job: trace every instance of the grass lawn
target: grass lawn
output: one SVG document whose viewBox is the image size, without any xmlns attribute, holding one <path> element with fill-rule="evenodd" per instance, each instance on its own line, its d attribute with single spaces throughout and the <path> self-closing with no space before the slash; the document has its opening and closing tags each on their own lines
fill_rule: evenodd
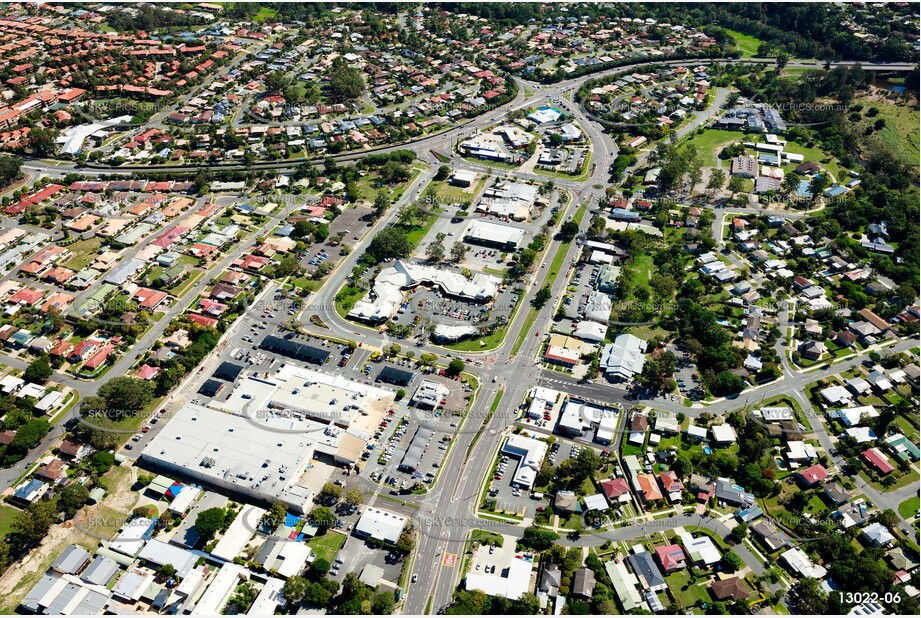
<svg viewBox="0 0 921 618">
<path fill-rule="evenodd" d="M 338 552 L 346 542 L 346 536 L 337 532 L 327 531 L 324 535 L 315 537 L 306 543 L 315 552 L 317 557 L 324 558 L 331 564 L 334 560 Z"/>
<path fill-rule="evenodd" d="M 260 9 L 252 19 L 256 22 L 263 22 L 271 20 L 275 18 L 277 14 L 277 10 L 267 7 L 261 7 Z"/>
<path fill-rule="evenodd" d="M 743 34 L 741 32 L 730 30 L 725 31 L 734 38 L 742 58 L 751 58 L 756 57 L 758 49 L 762 41 L 750 35 Z"/>
<path fill-rule="evenodd" d="M 361 289 L 355 286 L 345 285 L 337 293 L 335 299 L 336 310 L 340 317 L 345 318 L 347 314 L 351 311 L 355 303 L 362 298 L 365 292 Z"/>
<path fill-rule="evenodd" d="M 539 313 L 537 309 L 531 307 L 526 318 L 518 337 L 511 351 L 511 355 L 517 355 L 517 354 L 524 342 Z"/>
<path fill-rule="evenodd" d="M 478 543 L 482 545 L 487 544 L 492 544 L 499 547 L 502 547 L 504 539 L 500 534 L 479 529 L 475 529 L 470 531 L 470 541 Z"/>
<path fill-rule="evenodd" d="M 888 101 L 866 98 L 862 98 L 854 101 L 865 106 L 862 115 L 871 107 L 879 109 L 879 115 L 875 118 L 867 118 L 867 124 L 874 122 L 878 118 L 885 120 L 886 126 L 876 133 L 885 146 L 894 151 L 903 162 L 913 167 L 917 167 L 919 160 L 919 110 L 915 107 L 896 105 Z"/>
<path fill-rule="evenodd" d="M 685 568 L 666 576 L 666 581 L 672 593 L 685 608 L 690 608 L 702 603 L 709 603 L 713 601 L 708 591 L 710 589 L 705 585 L 698 585 L 700 582 L 691 583 L 689 574 Z"/>
<path fill-rule="evenodd" d="M 921 498 L 915 496 L 899 504 L 898 509 L 899 514 L 905 519 L 908 519 L 915 516 L 921 504 Z"/>
<path fill-rule="evenodd" d="M 92 238 L 90 239 L 78 241 L 66 247 L 73 255 L 63 266 L 74 271 L 79 271 L 86 267 L 95 260 L 102 241 L 98 238 Z"/>
<path fill-rule="evenodd" d="M 720 151 L 726 146 L 746 140 L 746 134 L 738 131 L 733 131 L 714 129 L 707 129 L 700 133 L 692 133 L 691 137 L 684 142 L 685 145 L 690 144 L 694 144 L 697 148 L 702 158 L 703 166 L 708 167 L 717 167 L 717 157 Z M 728 174 L 730 162 L 725 160 L 724 165 L 726 173 Z"/>
<path fill-rule="evenodd" d="M 4 536 L 11 531 L 12 524 L 19 511 L 11 506 L 0 504 L 0 537 Z"/>
<path fill-rule="evenodd" d="M 468 190 L 464 188 L 450 185 L 447 180 L 443 181 L 432 182 L 426 192 L 426 194 L 433 196 L 443 205 L 454 203 L 466 204 L 468 205 L 472 203 L 474 196 L 478 194 L 489 176 L 483 173 L 474 188 Z"/>
<path fill-rule="evenodd" d="M 834 175 L 836 179 L 840 182 L 846 178 L 846 169 L 841 166 L 835 157 L 816 147 L 809 148 L 791 140 L 787 144 L 784 148 L 784 151 L 803 155 L 806 161 L 819 162 L 826 169 Z M 796 164 L 789 164 L 783 167 L 786 174 L 796 168 Z"/>
</svg>

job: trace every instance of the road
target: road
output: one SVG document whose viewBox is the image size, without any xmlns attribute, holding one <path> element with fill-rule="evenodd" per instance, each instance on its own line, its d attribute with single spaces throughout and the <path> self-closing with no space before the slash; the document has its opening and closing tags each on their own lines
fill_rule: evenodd
<svg viewBox="0 0 921 618">
<path fill-rule="evenodd" d="M 414 569 L 419 580 L 408 587 L 403 613 L 420 614 L 437 610 L 448 603 L 460 577 L 460 559 L 454 567 L 441 566 L 441 557 L 447 552 L 463 556 L 468 531 L 480 527 L 520 537 L 524 528 L 484 520 L 474 514 L 482 485 L 499 444 L 515 422 L 517 409 L 532 385 L 544 383 L 593 400 L 627 404 L 626 392 L 597 382 L 580 383 L 560 374 L 543 370 L 537 359 L 542 339 L 527 332 L 516 355 L 511 353 L 518 335 L 524 327 L 535 292 L 544 282 L 544 268 L 539 268 L 526 280 L 520 308 L 508 328 L 509 335 L 497 349 L 463 354 L 480 358 L 489 356 L 488 376 L 497 381 L 484 380 L 467 420 L 444 463 L 437 488 L 422 496 L 405 496 L 419 533 Z M 616 144 L 576 105 L 565 100 L 585 80 L 657 64 L 705 64 L 704 60 L 640 63 L 546 86 L 519 80 L 518 94 L 510 104 L 483 114 L 455 128 L 407 144 L 382 148 L 378 152 L 411 147 L 423 161 L 434 162 L 430 149 L 451 153 L 455 141 L 474 131 L 492 125 L 510 110 L 551 102 L 564 107 L 582 127 L 592 145 L 594 169 L 584 181 L 553 178 L 557 188 L 572 195 L 562 219 L 567 220 L 583 204 L 589 208 L 580 225 L 581 233 L 588 227 L 593 207 L 604 194 L 609 166 L 617 155 Z M 387 339 L 375 330 L 343 320 L 335 311 L 335 296 L 375 233 L 394 222 L 402 206 L 420 198 L 435 172 L 432 167 L 418 177 L 386 215 L 375 223 L 311 298 L 300 317 L 306 330 L 320 334 L 358 338 L 367 344 L 382 346 Z M 806 411 L 813 408 L 800 394 L 807 384 L 845 370 L 861 360 L 852 358 L 830 368 L 804 372 L 784 362 L 782 379 L 744 393 L 744 403 L 794 392 Z M 724 523 L 692 516 L 638 524 L 561 541 L 565 544 L 596 545 L 598 537 L 626 541 L 646 534 L 647 528 L 698 525 L 724 537 L 729 532 Z M 208 279 L 208 275 L 170 308 L 169 314 L 128 354 L 118 360 L 110 375 L 124 375 L 161 334 L 168 323 Z M 666 398 L 635 402 L 693 417 L 704 412 L 719 413 L 743 407 L 738 398 L 689 407 Z M 558 301 L 564 291 L 567 279 L 562 272 L 550 283 L 553 297 L 539 312 L 529 331 L 546 333 Z M 41 161 L 29 161 L 24 167 L 30 173 L 98 175 L 101 170 L 52 165 Z M 712 104 L 677 131 L 684 136 L 707 121 L 723 104 L 729 91 L 717 88 Z M 884 506 L 902 498 L 903 491 L 880 494 L 865 486 L 864 491 L 874 503 Z M 757 575 L 763 572 L 762 562 L 741 546 L 736 551 Z M 816 436 L 830 454 L 834 446 L 820 421 L 815 421 Z M 568 246 L 562 269 L 573 262 L 581 249 L 577 241 Z M 482 171 L 482 166 L 453 158 L 452 168 Z M 542 264 L 549 263 L 562 244 L 555 238 L 549 245 Z M 316 312 L 332 330 L 319 330 L 306 319 Z M 425 343 L 416 350 L 444 355 L 446 349 Z M 355 161 L 369 151 L 337 155 L 336 161 Z M 117 174 L 150 171 L 149 167 L 106 169 Z M 99 388 L 94 383 L 77 383 L 83 397 Z M 264 165 L 277 170 L 293 169 L 300 161 Z M 243 252 L 243 244 L 222 260 L 219 269 Z M 504 393 L 494 415 L 488 412 L 498 391 Z M 269 230 L 289 212 L 288 205 L 264 229 Z M 197 171 L 200 166 L 170 166 L 171 171 Z M 900 341 L 892 350 L 906 350 L 916 343 Z M 525 177 L 547 181 L 547 176 L 530 174 Z M 791 67 L 816 65 L 793 61 Z M 53 437 L 44 440 L 41 449 L 49 447 Z M 235 170 L 243 166 L 208 166 Z M 534 94 L 525 96 L 525 85 Z M 474 431 L 482 421 L 482 433 Z M 789 212 L 790 219 L 802 215 Z"/>
</svg>

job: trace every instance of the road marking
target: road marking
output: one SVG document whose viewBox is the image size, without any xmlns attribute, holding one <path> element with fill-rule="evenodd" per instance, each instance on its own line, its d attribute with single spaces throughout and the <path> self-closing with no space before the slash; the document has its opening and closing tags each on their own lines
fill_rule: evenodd
<svg viewBox="0 0 921 618">
<path fill-rule="evenodd" d="M 455 566 L 457 558 L 457 554 L 446 553 L 442 561 L 442 565 L 448 568 L 452 568 Z"/>
</svg>

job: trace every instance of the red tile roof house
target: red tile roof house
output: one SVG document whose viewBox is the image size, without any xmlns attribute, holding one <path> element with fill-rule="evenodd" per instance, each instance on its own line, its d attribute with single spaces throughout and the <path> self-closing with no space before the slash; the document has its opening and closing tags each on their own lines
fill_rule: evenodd
<svg viewBox="0 0 921 618">
<path fill-rule="evenodd" d="M 56 343 L 49 353 L 51 356 L 55 356 L 64 357 L 68 356 L 74 348 L 74 346 L 69 340 L 63 340 Z"/>
<path fill-rule="evenodd" d="M 894 468 L 886 457 L 876 447 L 865 450 L 862 454 L 865 460 L 873 466 L 876 470 L 882 474 L 888 474 L 894 470 Z"/>
<path fill-rule="evenodd" d="M 62 460 L 55 458 L 37 470 L 35 477 L 53 482 L 57 482 L 66 478 L 65 473 L 63 468 L 64 464 Z"/>
<path fill-rule="evenodd" d="M 97 369 L 107 361 L 110 355 L 114 352 L 115 348 L 112 344 L 107 343 L 90 358 L 84 363 L 83 368 L 88 369 L 92 371 Z"/>
<path fill-rule="evenodd" d="M 601 488 L 607 498 L 609 503 L 620 501 L 622 496 L 627 496 L 629 501 L 629 486 L 626 480 L 622 478 L 615 478 L 600 482 Z"/>
<path fill-rule="evenodd" d="M 219 320 L 216 318 L 206 316 L 196 313 L 189 313 L 188 316 L 190 320 L 204 327 L 214 328 L 218 324 Z"/>
<path fill-rule="evenodd" d="M 207 298 L 199 300 L 199 309 L 204 313 L 213 316 L 220 316 L 229 308 L 224 304 Z"/>
<path fill-rule="evenodd" d="M 664 491 L 672 501 L 680 502 L 683 489 L 683 485 L 674 471 L 672 471 L 659 473 L 659 480 Z M 675 496 L 671 495 L 673 494 L 678 494 Z"/>
<path fill-rule="evenodd" d="M 24 288 L 16 292 L 8 301 L 13 304 L 28 305 L 32 306 L 36 304 L 41 300 L 44 295 L 42 291 Z"/>
<path fill-rule="evenodd" d="M 685 568 L 686 564 L 685 554 L 680 546 L 676 544 L 656 547 L 655 554 L 663 570 L 667 573 Z"/>
<path fill-rule="evenodd" d="M 829 475 L 826 469 L 820 464 L 816 464 L 797 472 L 797 478 L 800 483 L 806 487 L 814 487 L 826 479 Z"/>
<path fill-rule="evenodd" d="M 150 380 L 154 378 L 159 374 L 160 370 L 158 367 L 151 366 L 146 364 L 141 366 L 137 372 L 137 377 L 144 380 Z"/>
<path fill-rule="evenodd" d="M 652 474 L 639 474 L 636 478 L 643 495 L 643 497 L 646 502 L 654 502 L 662 499 L 663 497 L 659 489 L 656 476 Z"/>
<path fill-rule="evenodd" d="M 169 296 L 164 292 L 146 288 L 140 288 L 135 293 L 133 298 L 138 301 L 140 309 L 147 310 L 147 311 L 156 310 L 162 302 Z"/>
</svg>

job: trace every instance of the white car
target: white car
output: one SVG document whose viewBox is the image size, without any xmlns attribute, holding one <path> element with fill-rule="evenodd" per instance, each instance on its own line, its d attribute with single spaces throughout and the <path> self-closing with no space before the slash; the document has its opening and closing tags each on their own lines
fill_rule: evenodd
<svg viewBox="0 0 921 618">
<path fill-rule="evenodd" d="M 418 574 L 413 574 L 411 580 L 412 583 L 416 583 L 418 579 Z"/>
</svg>

